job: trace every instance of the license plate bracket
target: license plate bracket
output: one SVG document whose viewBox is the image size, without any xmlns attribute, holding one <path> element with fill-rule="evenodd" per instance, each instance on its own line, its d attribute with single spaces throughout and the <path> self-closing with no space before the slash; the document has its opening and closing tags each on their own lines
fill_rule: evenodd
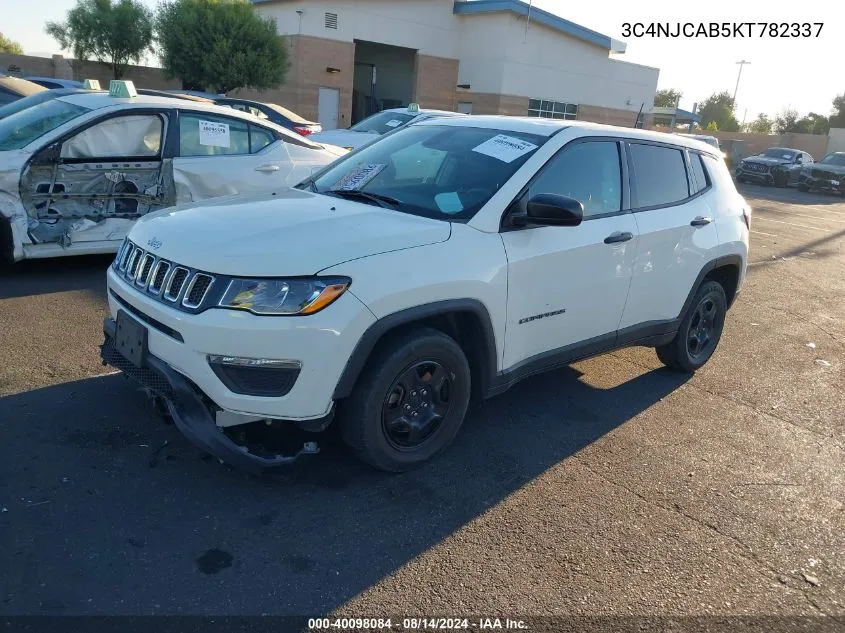
<svg viewBox="0 0 845 633">
<path fill-rule="evenodd" d="M 117 314 L 114 345 L 119 353 L 137 368 L 145 367 L 148 348 L 148 330 L 125 312 L 121 310 Z"/>
</svg>

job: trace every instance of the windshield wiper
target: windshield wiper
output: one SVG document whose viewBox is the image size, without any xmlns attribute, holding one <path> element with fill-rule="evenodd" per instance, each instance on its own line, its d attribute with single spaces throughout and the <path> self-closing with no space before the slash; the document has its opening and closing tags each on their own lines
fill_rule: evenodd
<svg viewBox="0 0 845 633">
<path fill-rule="evenodd" d="M 323 192 L 341 197 L 366 200 L 374 202 L 383 208 L 394 208 L 402 204 L 398 199 L 389 196 L 357 190 L 352 190 L 334 189 Z"/>
</svg>

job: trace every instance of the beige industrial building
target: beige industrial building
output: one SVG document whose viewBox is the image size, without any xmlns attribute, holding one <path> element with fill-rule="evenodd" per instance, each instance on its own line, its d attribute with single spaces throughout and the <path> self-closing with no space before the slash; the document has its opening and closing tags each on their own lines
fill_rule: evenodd
<svg viewBox="0 0 845 633">
<path fill-rule="evenodd" d="M 290 62 L 286 83 L 271 95 L 263 95 L 323 124 L 325 129 L 344 128 L 374 111 L 418 102 L 423 107 L 483 114 L 525 115 L 596 121 L 633 127 L 641 109 L 646 123 L 653 102 L 660 70 L 619 60 L 626 44 L 516 0 L 252 0 L 258 13 L 275 19 L 279 33 L 288 38 Z"/>
</svg>

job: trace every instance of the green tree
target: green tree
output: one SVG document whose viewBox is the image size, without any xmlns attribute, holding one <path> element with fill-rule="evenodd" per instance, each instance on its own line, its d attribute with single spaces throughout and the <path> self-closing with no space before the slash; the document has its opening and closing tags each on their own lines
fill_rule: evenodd
<svg viewBox="0 0 845 633">
<path fill-rule="evenodd" d="M 795 132 L 799 131 L 797 125 L 799 120 L 797 111 L 794 109 L 786 108 L 777 115 L 775 121 L 775 129 L 779 135 L 790 132 Z"/>
<path fill-rule="evenodd" d="M 139 0 L 77 0 L 77 5 L 68 12 L 65 22 L 47 22 L 45 31 L 55 38 L 63 49 L 71 50 L 76 60 L 86 60 L 92 57 L 110 67 L 114 78 L 119 80 L 125 73 L 128 65 L 133 62 L 138 63 L 152 47 L 153 33 L 153 13 Z"/>
<path fill-rule="evenodd" d="M 833 113 L 829 119 L 829 127 L 841 128 L 845 128 L 845 93 L 834 98 L 833 105 L 834 110 Z"/>
<path fill-rule="evenodd" d="M 774 123 L 765 113 L 760 113 L 756 119 L 747 125 L 747 127 L 749 132 L 760 134 L 771 134 L 772 128 Z"/>
<path fill-rule="evenodd" d="M 22 45 L 19 43 L 6 37 L 3 33 L 0 33 L 0 53 L 5 53 L 22 55 L 24 51 Z"/>
<path fill-rule="evenodd" d="M 709 124 L 713 122 L 717 125 L 717 129 L 723 131 L 734 132 L 739 131 L 739 123 L 733 113 L 734 103 L 732 98 L 726 90 L 722 92 L 713 94 L 702 102 L 698 113 L 701 117 L 700 124 L 702 128 L 708 129 Z"/>
<path fill-rule="evenodd" d="M 287 50 L 283 39 L 278 35 L 275 20 L 261 18 L 246 0 L 166 0 L 159 5 L 156 21 L 160 56 L 166 74 L 171 77 L 179 77 L 186 86 L 210 88 L 219 93 L 226 93 L 237 88 L 248 87 L 261 90 L 275 87 L 284 82 L 287 66 Z"/>
<path fill-rule="evenodd" d="M 674 89 L 664 89 L 656 91 L 654 102 L 654 107 L 674 107 L 683 94 L 679 91 Z"/>
<path fill-rule="evenodd" d="M 708 131 L 718 131 L 719 129 L 718 124 L 714 121 L 709 121 L 705 129 Z"/>
<path fill-rule="evenodd" d="M 811 111 L 808 115 L 797 121 L 794 131 L 811 134 L 826 135 L 829 131 L 830 125 L 829 118 Z"/>
</svg>

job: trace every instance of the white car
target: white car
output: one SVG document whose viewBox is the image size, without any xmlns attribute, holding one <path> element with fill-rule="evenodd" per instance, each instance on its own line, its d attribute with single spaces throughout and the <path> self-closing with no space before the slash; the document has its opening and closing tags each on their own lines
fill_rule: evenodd
<svg viewBox="0 0 845 633">
<path fill-rule="evenodd" d="M 465 117 L 463 113 L 429 109 L 420 109 L 417 104 L 412 104 L 407 108 L 395 108 L 382 111 L 364 119 L 348 129 L 337 129 L 314 134 L 309 137 L 316 142 L 327 143 L 342 147 L 348 150 L 354 150 L 377 139 L 382 135 L 392 132 L 414 123 L 436 117 Z"/>
<path fill-rule="evenodd" d="M 144 385 L 185 434 L 205 450 L 234 465 L 253 470 L 271 468 L 318 449 L 309 441 L 295 455 L 279 456 L 249 440 L 251 430 L 293 423 L 308 431 L 325 429 L 336 413 L 342 437 L 358 456 L 380 469 L 399 472 L 418 466 L 450 444 L 462 423 L 471 397 L 495 396 L 532 374 L 625 346 L 652 346 L 666 365 L 690 373 L 709 360 L 720 339 L 727 311 L 742 287 L 746 272 L 751 212 L 715 148 L 676 135 L 568 121 L 492 116 L 434 119 L 408 127 L 343 158 L 294 188 L 147 215 L 135 225 L 107 274 L 109 309 L 101 357 Z"/>
<path fill-rule="evenodd" d="M 137 218 L 158 209 L 224 195 L 256 191 L 294 184 L 348 151 L 318 144 L 276 125 L 228 108 L 178 99 L 143 96 L 116 98 L 105 92 L 71 94 L 43 102 L 0 120 L 0 261 L 13 262 L 27 258 L 115 252 Z"/>
</svg>

